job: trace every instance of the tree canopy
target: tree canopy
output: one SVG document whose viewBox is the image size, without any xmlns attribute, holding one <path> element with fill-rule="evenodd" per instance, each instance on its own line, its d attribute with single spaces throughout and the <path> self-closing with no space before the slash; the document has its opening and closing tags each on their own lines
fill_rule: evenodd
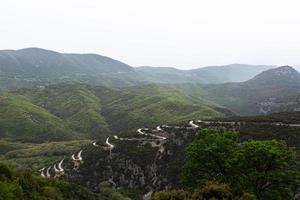
<svg viewBox="0 0 300 200">
<path fill-rule="evenodd" d="M 205 129 L 200 131 L 196 139 L 188 146 L 186 151 L 187 155 L 187 159 L 183 169 L 182 182 L 190 189 L 202 188 L 208 181 L 213 181 L 228 184 L 232 189 L 235 195 L 241 196 L 244 193 L 251 193 L 258 199 L 291 199 L 295 191 L 299 186 L 300 175 L 299 170 L 299 163 L 296 156 L 295 148 L 288 147 L 284 141 L 271 140 L 261 141 L 250 140 L 239 143 L 237 133 L 233 131 L 228 131 L 224 129 Z"/>
</svg>

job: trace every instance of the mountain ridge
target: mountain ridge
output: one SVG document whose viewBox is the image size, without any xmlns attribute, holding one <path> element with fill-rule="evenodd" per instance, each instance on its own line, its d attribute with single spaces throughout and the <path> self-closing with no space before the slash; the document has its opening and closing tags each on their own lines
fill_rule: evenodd
<svg viewBox="0 0 300 200">
<path fill-rule="evenodd" d="M 223 84 L 202 86 L 203 93 L 202 95 L 210 100 L 231 110 L 241 115 L 245 115 L 268 114 L 273 112 L 294 111 L 298 110 L 300 107 L 299 101 L 297 100 L 300 95 L 300 74 L 294 69 L 288 66 L 284 66 L 265 71 L 259 74 L 254 78 L 244 82 L 238 83 L 227 83 Z"/>
<path fill-rule="evenodd" d="M 61 53 L 49 50 L 38 48 L 24 48 L 26 49 L 14 50 L 8 50 L 0 51 L 0 68 L 3 74 L 6 68 L 10 68 L 18 66 L 18 68 L 23 67 L 23 69 L 30 70 L 40 68 L 51 68 L 56 67 L 56 70 L 59 70 L 63 74 L 67 72 L 67 70 L 75 70 L 76 73 L 85 73 L 89 74 L 105 72 L 132 72 L 133 68 L 126 64 L 108 57 L 103 56 L 95 54 L 87 54 Z M 36 71 L 29 71 L 33 74 L 39 75 Z M 88 66 L 92 64 L 94 67 Z M 81 68 L 85 68 L 83 72 Z M 59 69 L 60 66 L 63 69 Z M 43 76 L 46 73 L 42 73 Z"/>
<path fill-rule="evenodd" d="M 239 82 L 246 81 L 252 78 L 256 75 L 263 71 L 269 69 L 277 67 L 273 65 L 259 65 L 237 64 L 228 64 L 230 65 L 216 66 L 210 66 L 192 69 L 183 70 L 171 67 L 156 67 L 144 66 L 135 68 L 138 73 L 143 76 L 150 81 L 161 83 L 191 83 L 214 84 L 219 84 L 227 82 Z"/>
</svg>

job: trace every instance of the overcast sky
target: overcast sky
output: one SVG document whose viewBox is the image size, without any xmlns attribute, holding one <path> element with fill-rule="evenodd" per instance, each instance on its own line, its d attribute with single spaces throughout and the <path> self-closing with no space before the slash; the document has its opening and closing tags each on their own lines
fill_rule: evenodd
<svg viewBox="0 0 300 200">
<path fill-rule="evenodd" d="M 179 0 L 44 0 L 0 0 L 0 49 L 18 49 L 28 47 L 39 47 L 62 52 L 95 53 L 111 57 L 125 62 L 133 66 L 147 65 L 152 66 L 170 66 L 187 69 L 209 65 L 220 65 L 234 63 L 289 65 L 300 65 L 300 0 Z"/>
</svg>

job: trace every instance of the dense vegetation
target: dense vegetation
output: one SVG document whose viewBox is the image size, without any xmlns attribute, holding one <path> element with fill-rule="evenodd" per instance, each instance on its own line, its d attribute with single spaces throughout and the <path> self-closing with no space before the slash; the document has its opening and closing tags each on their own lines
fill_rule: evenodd
<svg viewBox="0 0 300 200">
<path fill-rule="evenodd" d="M 28 172 L 21 173 L 17 173 L 9 167 L 5 165 L 0 164 L 0 200 L 32 199 L 35 200 L 44 200 L 49 199 L 62 200 L 66 199 L 71 200 L 97 200 L 95 199 L 104 200 L 130 200 L 123 195 L 115 190 L 108 187 L 107 183 L 102 183 L 99 187 L 99 191 L 97 194 L 92 192 L 86 188 L 75 184 L 73 184 L 58 180 L 39 177 L 37 177 Z"/>
<path fill-rule="evenodd" d="M 290 147 L 296 147 L 297 152 L 299 157 L 300 153 L 300 139 L 299 135 L 300 127 L 296 125 L 299 124 L 299 116 L 300 112 L 285 112 L 281 113 L 275 113 L 267 115 L 253 116 L 236 116 L 225 118 L 219 118 L 211 120 L 213 121 L 222 121 L 241 122 L 241 125 L 234 127 L 239 133 L 239 140 L 242 141 L 250 139 L 261 140 L 270 140 L 274 139 L 283 140 L 287 142 Z M 294 125 L 296 126 L 288 126 L 288 124 Z M 232 128 L 230 125 L 226 128 Z"/>
<path fill-rule="evenodd" d="M 208 184 L 212 187 L 223 188 L 222 194 L 227 193 L 227 197 L 222 199 L 233 199 L 233 197 L 244 197 L 249 194 L 257 199 L 292 199 L 295 192 L 298 188 L 300 183 L 299 162 L 297 158 L 295 149 L 287 146 L 285 142 L 274 140 L 259 141 L 249 140 L 238 144 L 238 136 L 236 132 L 228 131 L 224 129 L 204 129 L 199 134 L 192 144 L 187 148 L 187 159 L 184 167 L 182 180 L 188 190 L 194 192 L 190 193 L 186 191 L 179 192 L 181 196 L 188 195 L 199 195 L 197 199 L 206 199 L 201 192 Z M 166 193 L 162 192 L 155 195 L 155 199 L 172 199 L 172 193 Z M 218 182 L 222 184 L 211 184 L 210 181 Z M 215 196 L 221 193 L 216 191 Z M 181 199 L 190 199 L 188 198 L 178 198 Z M 225 183 L 227 186 L 221 185 Z M 228 196 L 230 194 L 233 196 Z"/>
<path fill-rule="evenodd" d="M 214 182 L 208 182 L 202 187 L 191 191 L 185 190 L 173 190 L 166 192 L 157 192 L 153 194 L 152 200 L 205 200 L 233 200 L 231 199 L 240 200 L 255 200 L 255 198 L 253 195 L 246 193 L 243 196 L 239 197 L 235 197 L 233 193 L 231 188 L 227 185 Z"/>
<path fill-rule="evenodd" d="M 47 142 L 39 144 L 30 143 L 10 142 L 4 140 L 0 140 L 0 162 L 8 164 L 12 166 L 19 171 L 29 170 L 38 174 L 39 174 L 38 170 L 45 166 L 49 166 L 56 162 L 60 161 L 63 158 L 69 158 L 73 153 L 77 152 L 84 146 L 93 142 L 89 140 L 81 140 L 58 142 Z"/>
<path fill-rule="evenodd" d="M 96 196 L 91 192 L 83 187 L 68 183 L 59 181 L 36 177 L 31 174 L 27 172 L 21 174 L 17 174 L 12 170 L 8 167 L 4 165 L 0 165 L 0 199 L 3 200 L 28 199 L 75 199 L 81 200 L 85 199 L 89 200 L 96 199 Z"/>
<path fill-rule="evenodd" d="M 215 106 L 208 105 L 200 99 L 196 99 L 182 93 L 175 88 L 170 86 L 148 85 L 149 86 L 131 87 L 123 90 L 110 88 L 101 86 L 91 86 L 80 84 L 60 84 L 40 89 L 23 89 L 7 93 L 0 97 L 0 146 L 1 160 L 13 165 L 18 169 L 27 169 L 31 167 L 34 170 L 70 155 L 75 152 L 82 146 L 91 141 L 85 141 L 85 139 L 104 141 L 107 135 L 124 133 L 135 134 L 137 128 L 144 127 L 153 127 L 163 123 L 176 123 L 199 117 L 207 118 L 224 116 L 229 111 Z"/>
<path fill-rule="evenodd" d="M 8 94 L 0 97 L 0 137 L 3 139 L 12 139 L 22 141 L 30 141 L 34 142 L 43 141 L 50 141 L 69 140 L 74 138 L 72 131 L 69 127 L 64 124 L 63 120 L 52 114 L 43 108 L 34 104 L 27 98 L 23 96 L 17 95 Z"/>
<path fill-rule="evenodd" d="M 113 132 L 117 134 L 122 131 L 134 131 L 138 128 L 146 126 L 155 126 L 162 123 L 176 123 L 195 118 L 208 118 L 224 116 L 231 113 L 225 109 L 220 108 L 215 105 L 211 105 L 201 99 L 197 99 L 185 94 L 173 87 L 169 86 L 149 85 L 150 86 L 132 87 L 122 90 L 99 86 L 91 86 L 79 84 L 58 84 L 60 85 L 50 86 L 44 89 L 36 90 L 25 89 L 7 93 L 0 97 L 1 108 L 0 113 L 1 118 L 0 123 L 0 138 L 8 140 L 30 142 L 59 141 L 63 141 L 82 138 L 89 139 L 102 139 Z"/>
<path fill-rule="evenodd" d="M 234 116 L 221 119 L 214 119 L 216 120 L 229 121 L 233 121 L 252 122 L 258 122 L 263 123 L 261 122 L 272 123 L 276 123 L 295 124 L 299 124 L 300 122 L 300 112 L 282 112 L 278 113 L 273 113 L 268 115 L 252 116 Z"/>
</svg>

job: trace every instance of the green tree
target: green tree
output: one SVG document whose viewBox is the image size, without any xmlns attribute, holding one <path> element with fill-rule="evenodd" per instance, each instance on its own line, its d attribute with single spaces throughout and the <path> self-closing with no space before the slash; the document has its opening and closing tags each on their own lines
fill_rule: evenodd
<svg viewBox="0 0 300 200">
<path fill-rule="evenodd" d="M 187 191 L 181 190 L 174 190 L 170 191 L 163 191 L 154 193 L 152 197 L 152 200 L 188 200 L 192 198 L 192 193 Z"/>
<path fill-rule="evenodd" d="M 120 193 L 114 189 L 109 186 L 109 183 L 105 182 L 101 182 L 99 185 L 100 194 L 99 198 L 105 200 L 130 200 L 130 198 L 124 196 Z"/>
<path fill-rule="evenodd" d="M 168 191 L 163 191 L 154 193 L 152 200 L 232 200 L 234 197 L 230 188 L 229 185 L 212 182 L 207 182 L 203 187 L 199 189 L 195 189 L 194 191 L 176 190 Z"/>
<path fill-rule="evenodd" d="M 5 165 L 0 164 L 0 200 L 30 199 L 35 200 L 44 200 L 48 199 L 55 200 L 69 199 L 76 200 L 86 200 L 84 199 L 92 200 L 97 198 L 95 194 L 87 189 L 78 185 L 73 184 L 58 180 L 49 179 L 41 177 L 37 177 L 28 172 L 16 174 L 13 170 Z"/>
<path fill-rule="evenodd" d="M 208 181 L 215 181 L 228 184 L 233 190 L 236 196 L 240 196 L 244 193 L 254 194 L 257 199 L 291 199 L 295 191 L 299 186 L 299 182 L 300 178 L 298 160 L 297 160 L 295 148 L 289 148 L 285 142 L 273 140 L 269 141 L 258 141 L 250 140 L 242 143 L 238 143 L 238 136 L 236 132 L 231 131 L 227 131 L 223 129 L 206 129 L 201 131 L 195 140 L 187 147 L 187 159 L 183 171 L 183 183 L 191 189 L 200 188 Z"/>
<path fill-rule="evenodd" d="M 199 187 L 209 181 L 226 182 L 230 182 L 230 180 L 235 173 L 233 170 L 236 168 L 232 166 L 236 163 L 237 151 L 237 144 L 238 136 L 236 132 L 231 131 L 227 131 L 224 129 L 203 129 L 198 135 L 194 142 L 190 144 L 187 148 L 187 159 L 183 171 L 183 183 L 187 186 L 193 188 Z"/>
<path fill-rule="evenodd" d="M 243 143 L 238 150 L 238 164 L 240 183 L 237 187 L 241 187 L 242 190 L 251 192 L 251 193 L 255 194 L 258 199 L 270 199 L 275 196 L 279 199 L 292 199 L 293 192 L 299 185 L 299 165 L 297 160 L 295 148 L 288 147 L 284 141 L 278 141 L 274 140 L 266 141 L 258 141 L 250 140 Z"/>
<path fill-rule="evenodd" d="M 231 189 L 228 185 L 224 184 L 217 183 L 213 182 L 207 182 L 206 185 L 199 190 L 195 190 L 193 196 L 192 200 L 201 200 L 199 199 L 208 200 L 217 200 L 215 199 L 222 200 L 232 200 L 234 196 L 233 195 Z"/>
<path fill-rule="evenodd" d="M 23 198 L 22 194 L 22 190 L 17 184 L 13 183 L 4 182 L 0 182 L 0 200 L 10 200 L 21 199 Z"/>
<path fill-rule="evenodd" d="M 0 181 L 5 181 L 12 180 L 14 178 L 15 174 L 11 168 L 5 165 L 1 165 L 0 163 Z"/>
</svg>

